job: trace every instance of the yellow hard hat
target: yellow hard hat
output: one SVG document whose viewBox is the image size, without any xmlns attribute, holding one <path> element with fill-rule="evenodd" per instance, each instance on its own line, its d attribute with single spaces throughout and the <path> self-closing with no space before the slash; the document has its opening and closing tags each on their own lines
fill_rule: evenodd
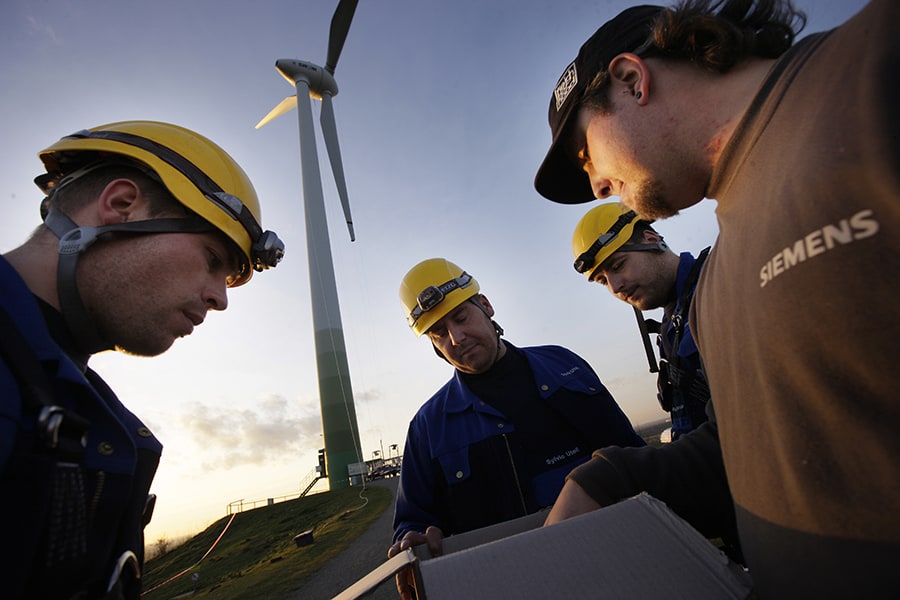
<svg viewBox="0 0 900 600">
<path fill-rule="evenodd" d="M 577 272 L 588 274 L 628 241 L 632 236 L 635 224 L 642 219 L 636 212 L 617 202 L 602 204 L 593 208 L 582 217 L 575 229 L 572 240 L 572 248 L 575 259 L 574 267 Z"/>
<path fill-rule="evenodd" d="M 408 271 L 401 283 L 399 294 L 410 326 L 417 337 L 428 331 L 435 323 L 465 301 L 479 293 L 480 288 L 478 282 L 454 263 L 442 258 L 433 258 L 422 261 Z"/>
<path fill-rule="evenodd" d="M 251 182 L 240 166 L 221 148 L 210 140 L 192 131 L 172 124 L 150 121 L 128 121 L 104 125 L 70 134 L 39 153 L 48 173 L 34 180 L 47 194 L 66 176 L 92 162 L 116 155 L 141 163 L 155 173 L 175 199 L 226 235 L 243 253 L 243 266 L 231 286 L 243 284 L 250 279 L 253 270 L 259 271 L 276 266 L 283 256 L 283 244 L 273 232 L 262 230 L 259 200 Z"/>
</svg>

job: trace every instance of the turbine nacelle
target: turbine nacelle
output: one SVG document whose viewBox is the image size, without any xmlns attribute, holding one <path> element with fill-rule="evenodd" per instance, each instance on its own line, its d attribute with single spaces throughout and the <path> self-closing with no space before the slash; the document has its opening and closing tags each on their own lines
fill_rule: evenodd
<svg viewBox="0 0 900 600">
<path fill-rule="evenodd" d="M 333 97 L 338 94 L 338 87 L 333 75 L 321 67 L 312 63 L 293 59 L 278 59 L 275 64 L 276 69 L 290 84 L 295 86 L 298 81 L 304 81 L 308 83 L 311 99 L 322 100 L 322 95 L 327 93 Z"/>
</svg>

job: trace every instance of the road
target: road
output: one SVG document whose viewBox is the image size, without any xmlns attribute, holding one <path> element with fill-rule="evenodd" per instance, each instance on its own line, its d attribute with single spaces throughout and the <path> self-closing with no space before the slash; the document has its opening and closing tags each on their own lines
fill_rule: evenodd
<svg viewBox="0 0 900 600">
<path fill-rule="evenodd" d="M 394 504 L 399 476 L 370 482 L 368 485 L 388 488 L 392 494 L 392 500 L 386 510 L 370 525 L 368 529 L 340 554 L 328 562 L 301 587 L 284 600 L 326 600 L 334 597 L 385 561 L 392 534 L 392 524 Z M 393 580 L 381 585 L 366 597 L 366 600 L 399 600 Z"/>
</svg>

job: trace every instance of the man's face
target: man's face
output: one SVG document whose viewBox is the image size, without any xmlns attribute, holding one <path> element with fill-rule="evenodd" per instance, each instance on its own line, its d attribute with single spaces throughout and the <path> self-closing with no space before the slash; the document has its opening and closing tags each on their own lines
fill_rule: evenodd
<svg viewBox="0 0 900 600">
<path fill-rule="evenodd" d="M 490 318 L 494 311 L 487 299 L 479 295 L 470 301 L 466 301 L 438 321 L 428 330 L 427 334 L 434 345 L 457 370 L 470 374 L 480 374 L 491 368 L 498 357 L 498 336 Z M 478 302 L 487 313 L 473 303 Z"/>
<path fill-rule="evenodd" d="M 589 277 L 590 281 L 606 286 L 615 297 L 643 311 L 664 307 L 673 299 L 677 273 L 677 266 L 673 269 L 668 267 L 661 253 L 649 251 L 620 251 L 614 253 L 591 273 Z"/>
<path fill-rule="evenodd" d="M 671 127 L 674 119 L 663 114 L 664 108 L 651 105 L 640 107 L 633 101 L 613 98 L 613 111 L 606 114 L 585 106 L 579 109 L 575 126 L 569 145 L 571 155 L 588 175 L 594 195 L 601 200 L 616 195 L 624 204 L 646 218 L 659 219 L 676 215 L 678 211 L 703 199 L 708 173 L 697 173 L 685 159 L 685 148 L 676 128 Z"/>
<path fill-rule="evenodd" d="M 189 335 L 204 319 L 208 310 L 225 310 L 227 306 L 226 284 L 235 272 L 235 263 L 230 246 L 220 233 L 168 233 L 124 236 L 97 244 L 82 256 L 78 264 L 77 283 L 86 308 L 97 325 L 101 336 L 123 351 L 140 356 L 155 356 L 167 350 L 177 338 Z"/>
</svg>

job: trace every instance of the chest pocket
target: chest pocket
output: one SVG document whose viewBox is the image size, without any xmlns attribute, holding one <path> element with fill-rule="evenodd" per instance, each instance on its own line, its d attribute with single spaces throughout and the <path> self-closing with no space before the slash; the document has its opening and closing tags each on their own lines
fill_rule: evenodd
<svg viewBox="0 0 900 600">
<path fill-rule="evenodd" d="M 471 476 L 471 472 L 469 460 L 469 447 L 464 447 L 451 451 L 445 453 L 437 457 L 446 481 L 449 486 L 467 481 Z"/>
</svg>

